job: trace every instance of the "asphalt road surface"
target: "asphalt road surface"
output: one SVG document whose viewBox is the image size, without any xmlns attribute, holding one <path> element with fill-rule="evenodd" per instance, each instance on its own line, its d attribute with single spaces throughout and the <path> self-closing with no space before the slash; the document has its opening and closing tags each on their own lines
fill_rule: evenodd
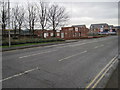
<svg viewBox="0 0 120 90">
<path fill-rule="evenodd" d="M 85 88 L 96 76 L 110 61 L 112 59 L 117 55 L 118 51 L 117 36 L 108 36 L 108 37 L 92 39 L 84 39 L 77 42 L 56 45 L 41 47 L 37 47 L 33 48 L 25 49 L 10 51 L 3 52 L 2 63 L 2 80 L 0 80 L 0 83 L 2 83 L 3 88 Z"/>
</svg>

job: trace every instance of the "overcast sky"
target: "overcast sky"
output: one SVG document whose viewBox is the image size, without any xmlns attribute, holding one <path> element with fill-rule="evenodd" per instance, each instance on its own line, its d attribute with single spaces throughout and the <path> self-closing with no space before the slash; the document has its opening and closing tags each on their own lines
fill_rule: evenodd
<svg viewBox="0 0 120 90">
<path fill-rule="evenodd" d="M 116 26 L 117 24 L 118 26 L 118 1 L 120 0 L 45 0 L 48 2 L 54 2 L 59 4 L 60 5 L 65 7 L 70 17 L 70 19 L 68 23 L 68 26 L 75 25 L 79 25 L 83 24 L 87 25 L 88 29 L 90 25 L 90 24 L 97 23 L 107 23 L 111 25 L 111 24 Z M 28 1 L 30 2 L 31 1 L 31 2 L 35 1 L 33 2 L 38 2 L 39 0 L 9 0 L 13 3 L 17 2 L 24 3 Z"/>
</svg>

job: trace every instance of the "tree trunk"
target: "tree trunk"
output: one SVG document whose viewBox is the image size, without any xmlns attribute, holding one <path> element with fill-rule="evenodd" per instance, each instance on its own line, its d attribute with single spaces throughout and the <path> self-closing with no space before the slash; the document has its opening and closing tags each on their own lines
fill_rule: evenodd
<svg viewBox="0 0 120 90">
<path fill-rule="evenodd" d="M 42 37 L 44 40 L 44 26 L 42 24 Z"/>
<path fill-rule="evenodd" d="M 32 26 L 32 29 L 31 34 L 33 38 L 34 36 L 34 26 Z"/>
<path fill-rule="evenodd" d="M 32 22 L 32 37 L 34 37 L 34 19 Z"/>
<path fill-rule="evenodd" d="M 21 30 L 21 26 L 19 26 L 19 40 L 20 38 Z"/>
<path fill-rule="evenodd" d="M 3 39 L 5 36 L 5 26 L 6 25 L 2 24 L 2 33 Z"/>
<path fill-rule="evenodd" d="M 53 29 L 53 37 L 56 37 L 56 31 L 57 30 Z"/>
<path fill-rule="evenodd" d="M 14 33 L 14 37 L 16 37 L 16 27 L 15 25 Z"/>
<path fill-rule="evenodd" d="M 53 20 L 53 37 L 56 37 L 55 25 L 55 21 Z M 54 19 L 54 17 L 52 18 Z"/>
</svg>

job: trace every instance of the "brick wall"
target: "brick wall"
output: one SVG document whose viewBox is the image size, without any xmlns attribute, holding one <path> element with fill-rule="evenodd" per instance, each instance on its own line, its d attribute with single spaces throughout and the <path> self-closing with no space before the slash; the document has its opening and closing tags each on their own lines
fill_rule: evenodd
<svg viewBox="0 0 120 90">
<path fill-rule="evenodd" d="M 49 38 L 53 37 L 54 32 L 52 31 L 54 30 L 43 30 L 45 31 L 39 30 L 35 30 L 34 34 L 35 32 L 35 36 L 36 35 L 40 38 L 42 38 L 42 33 L 44 33 L 44 38 Z M 58 38 L 62 37 L 60 35 L 60 32 L 56 32 L 56 37 Z"/>
</svg>

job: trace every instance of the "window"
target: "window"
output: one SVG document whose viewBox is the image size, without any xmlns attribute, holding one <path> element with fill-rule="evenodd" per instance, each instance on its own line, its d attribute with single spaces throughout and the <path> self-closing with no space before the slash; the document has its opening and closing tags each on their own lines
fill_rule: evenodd
<svg viewBox="0 0 120 90">
<path fill-rule="evenodd" d="M 57 36 L 60 36 L 60 33 L 57 33 Z"/>
<path fill-rule="evenodd" d="M 46 36 L 48 36 L 48 33 L 46 33 Z"/>
<path fill-rule="evenodd" d="M 47 36 L 46 32 L 45 34 L 44 32 L 44 38 L 48 37 Z"/>
<path fill-rule="evenodd" d="M 75 31 L 78 31 L 78 27 L 75 27 Z"/>
<path fill-rule="evenodd" d="M 75 33 L 75 37 L 79 36 L 78 35 L 78 33 Z"/>
<path fill-rule="evenodd" d="M 61 33 L 61 38 L 64 38 L 64 33 Z"/>
<path fill-rule="evenodd" d="M 74 28 L 69 28 L 70 31 L 74 30 L 72 29 Z"/>
<path fill-rule="evenodd" d="M 53 36 L 53 33 L 51 33 L 51 36 Z"/>
</svg>

